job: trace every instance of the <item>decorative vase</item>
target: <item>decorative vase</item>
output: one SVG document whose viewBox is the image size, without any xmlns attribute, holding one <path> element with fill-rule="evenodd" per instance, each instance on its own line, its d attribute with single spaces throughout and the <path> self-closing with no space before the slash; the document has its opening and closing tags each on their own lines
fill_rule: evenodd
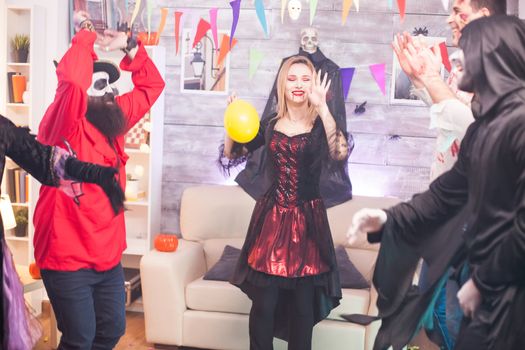
<svg viewBox="0 0 525 350">
<path fill-rule="evenodd" d="M 22 96 L 22 100 L 24 104 L 30 104 L 30 92 L 31 91 L 28 90 L 24 91 L 24 92 Z"/>
<path fill-rule="evenodd" d="M 14 53 L 14 58 L 15 62 L 22 63 L 26 63 L 28 58 L 29 50 L 30 49 L 23 49 L 19 50 L 15 50 Z"/>
<path fill-rule="evenodd" d="M 15 236 L 18 237 L 23 237 L 27 236 L 27 224 L 17 224 L 17 225 L 15 228 Z"/>
<path fill-rule="evenodd" d="M 139 186 L 139 181 L 135 179 L 128 179 L 126 183 L 126 185 L 125 196 L 127 201 L 136 201 L 138 200 Z"/>
<path fill-rule="evenodd" d="M 12 76 L 12 77 L 13 99 L 15 103 L 22 103 L 23 101 L 22 94 L 23 96 L 24 91 L 26 91 L 26 79 L 25 75 L 17 74 Z"/>
</svg>

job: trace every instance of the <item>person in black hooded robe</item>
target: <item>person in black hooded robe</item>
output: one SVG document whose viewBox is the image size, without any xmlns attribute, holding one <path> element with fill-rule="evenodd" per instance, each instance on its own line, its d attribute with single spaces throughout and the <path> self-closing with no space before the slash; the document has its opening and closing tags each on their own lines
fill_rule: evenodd
<svg viewBox="0 0 525 350">
<path fill-rule="evenodd" d="M 355 240 L 359 233 L 369 232 L 369 242 L 382 242 L 373 280 L 379 296 L 377 303 L 382 324 L 373 348 L 379 350 L 390 348 L 401 349 L 421 327 L 432 309 L 437 290 L 444 282 L 446 270 L 452 265 L 469 267 L 458 271 L 468 271 L 466 281 L 457 294 L 464 316 L 455 349 L 525 349 L 525 311 L 525 24 L 517 18 L 508 16 L 493 16 L 473 21 L 463 29 L 460 45 L 464 55 L 464 73 L 459 86 L 461 90 L 474 93 L 472 108 L 475 119 L 463 139 L 458 160 L 451 170 L 436 179 L 427 191 L 416 196 L 410 201 L 386 210 L 364 209 L 355 214 L 349 233 L 350 241 Z M 431 288 L 421 292 L 409 286 L 420 256 L 429 264 Z"/>
<path fill-rule="evenodd" d="M 316 29 L 311 27 L 301 30 L 301 46 L 298 55 L 306 57 L 312 62 L 317 72 L 323 76 L 327 73 L 331 84 L 327 96 L 327 104 L 339 128 L 344 131 L 347 137 L 350 153 L 354 145 L 352 135 L 347 133 L 345 104 L 339 66 L 325 56 L 318 47 L 318 34 Z M 320 191 L 327 207 L 331 207 L 344 202 L 352 198 L 352 187 L 348 172 L 348 168 L 346 162 L 332 167 L 323 167 L 320 183 Z M 261 198 L 272 181 L 267 177 L 264 171 L 267 158 L 266 148 L 261 148 L 248 155 L 245 168 L 238 175 L 235 180 L 247 193 L 255 199 Z M 261 123 L 266 124 L 270 118 L 274 116 L 277 111 L 277 76 L 261 118 Z M 291 56 L 283 59 L 281 63 L 280 71 L 283 64 Z"/>
</svg>

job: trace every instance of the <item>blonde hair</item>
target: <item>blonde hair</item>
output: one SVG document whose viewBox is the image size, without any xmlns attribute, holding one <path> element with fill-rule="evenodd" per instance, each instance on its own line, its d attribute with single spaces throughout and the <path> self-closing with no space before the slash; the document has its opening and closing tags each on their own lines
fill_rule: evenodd
<svg viewBox="0 0 525 350">
<path fill-rule="evenodd" d="M 304 64 L 311 70 L 312 74 L 312 79 L 315 79 L 315 68 L 312 63 L 309 59 L 303 56 L 293 56 L 286 60 L 283 64 L 280 70 L 277 81 L 277 114 L 276 118 L 282 118 L 286 115 L 288 111 L 287 102 L 285 94 L 288 73 L 291 67 L 295 64 Z M 308 118 L 313 121 L 317 114 L 315 107 L 311 105 L 310 101 L 308 101 Z"/>
</svg>

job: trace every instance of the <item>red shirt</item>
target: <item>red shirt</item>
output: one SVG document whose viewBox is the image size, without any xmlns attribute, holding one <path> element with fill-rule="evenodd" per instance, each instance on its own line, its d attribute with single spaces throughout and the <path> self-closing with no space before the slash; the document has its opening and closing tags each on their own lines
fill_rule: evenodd
<svg viewBox="0 0 525 350">
<path fill-rule="evenodd" d="M 119 263 L 123 252 L 126 248 L 126 239 L 124 213 L 115 216 L 107 197 L 101 188 L 96 185 L 83 183 L 83 196 L 79 197 L 80 205 L 75 204 L 73 200 L 57 188 L 42 185 L 34 217 L 35 234 L 34 238 L 35 258 L 39 268 L 66 271 L 73 271 L 83 268 L 90 268 L 101 272 L 110 269 Z M 118 137 L 114 143 L 115 149 L 111 147 L 106 137 L 87 120 L 85 116 L 87 109 L 87 90 L 90 86 L 93 72 L 93 63 L 97 58 L 93 48 L 96 37 L 94 32 L 82 30 L 72 39 L 72 45 L 60 62 L 57 68 L 58 85 L 54 101 L 48 108 L 39 127 L 38 138 L 42 143 L 64 147 L 63 139 L 68 141 L 80 160 L 108 166 L 116 166 L 120 163 L 119 177 L 121 185 L 125 187 L 125 165 L 128 157 L 124 151 L 124 136 Z M 128 130 L 136 124 L 152 106 L 163 90 L 165 83 L 140 43 L 139 48 L 133 61 L 126 55 L 120 63 L 120 69 L 132 72 L 134 87 L 132 91 L 116 98 L 128 122 Z"/>
</svg>

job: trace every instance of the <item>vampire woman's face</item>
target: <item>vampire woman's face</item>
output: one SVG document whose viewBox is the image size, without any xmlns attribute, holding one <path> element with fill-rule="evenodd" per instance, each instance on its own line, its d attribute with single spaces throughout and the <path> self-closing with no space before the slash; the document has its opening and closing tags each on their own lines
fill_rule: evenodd
<svg viewBox="0 0 525 350">
<path fill-rule="evenodd" d="M 313 78 L 313 72 L 304 64 L 300 63 L 296 63 L 291 66 L 287 74 L 285 90 L 285 95 L 287 103 L 300 104 L 304 103 L 308 101 L 308 95 L 311 91 Z"/>
</svg>

